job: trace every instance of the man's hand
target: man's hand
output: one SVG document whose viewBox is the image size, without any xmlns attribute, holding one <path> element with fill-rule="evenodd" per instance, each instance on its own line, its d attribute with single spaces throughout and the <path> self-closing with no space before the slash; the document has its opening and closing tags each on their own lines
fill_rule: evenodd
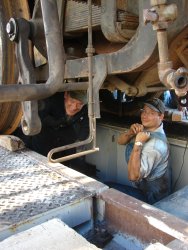
<svg viewBox="0 0 188 250">
<path fill-rule="evenodd" d="M 127 131 L 129 132 L 123 133 L 119 136 L 117 142 L 119 143 L 117 144 L 124 145 L 125 145 L 130 142 L 131 139 L 140 132 L 143 131 L 144 128 L 142 124 L 134 123 L 136 124 L 131 125 L 130 129 Z"/>
<path fill-rule="evenodd" d="M 142 124 L 136 123 L 134 124 L 132 124 L 128 132 L 128 134 L 133 136 L 138 134 L 138 133 L 143 131 L 144 127 Z"/>
<path fill-rule="evenodd" d="M 138 141 L 142 143 L 144 143 L 149 140 L 150 136 L 150 133 L 148 132 L 139 132 L 136 136 L 135 141 L 138 142 Z"/>
</svg>

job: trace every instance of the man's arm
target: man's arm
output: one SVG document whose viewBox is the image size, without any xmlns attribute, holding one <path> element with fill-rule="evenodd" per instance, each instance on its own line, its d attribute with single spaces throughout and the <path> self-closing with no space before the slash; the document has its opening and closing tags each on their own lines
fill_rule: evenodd
<svg viewBox="0 0 188 250">
<path fill-rule="evenodd" d="M 150 138 L 150 134 L 147 132 L 139 132 L 136 137 L 134 146 L 132 151 L 130 157 L 128 164 L 128 176 L 129 180 L 134 181 L 136 181 L 140 179 L 140 175 L 141 161 L 141 155 L 143 144 Z"/>
<path fill-rule="evenodd" d="M 140 178 L 140 171 L 141 155 L 142 147 L 140 146 L 134 145 L 130 158 L 128 164 L 128 176 L 129 180 L 134 181 L 139 180 Z"/>
<path fill-rule="evenodd" d="M 132 125 L 131 124 L 130 130 L 129 128 L 128 132 L 120 134 L 120 135 L 117 140 L 118 144 L 123 145 L 125 145 L 130 142 L 131 139 L 140 132 L 143 131 L 143 125 L 136 123 Z"/>
<path fill-rule="evenodd" d="M 129 142 L 135 135 L 130 133 L 129 131 L 126 133 L 124 133 L 120 134 L 120 135 L 117 140 L 117 143 L 121 145 L 126 145 L 128 142 L 129 144 Z"/>
</svg>

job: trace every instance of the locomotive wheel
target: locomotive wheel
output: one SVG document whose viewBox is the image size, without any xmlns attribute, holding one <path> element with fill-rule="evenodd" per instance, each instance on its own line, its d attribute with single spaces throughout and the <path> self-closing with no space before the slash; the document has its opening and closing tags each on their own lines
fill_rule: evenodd
<svg viewBox="0 0 188 250">
<path fill-rule="evenodd" d="M 29 19 L 29 11 L 28 4 L 26 0 L 1 0 L 0 3 L 0 84 L 4 85 L 7 84 L 17 84 L 17 76 L 15 68 L 16 61 L 15 57 L 14 48 L 14 43 L 10 41 L 6 33 L 6 25 L 11 17 L 21 17 Z M 16 129 L 20 122 L 22 114 L 21 109 L 21 103 L 0 103 L 0 134 L 10 134 Z"/>
</svg>

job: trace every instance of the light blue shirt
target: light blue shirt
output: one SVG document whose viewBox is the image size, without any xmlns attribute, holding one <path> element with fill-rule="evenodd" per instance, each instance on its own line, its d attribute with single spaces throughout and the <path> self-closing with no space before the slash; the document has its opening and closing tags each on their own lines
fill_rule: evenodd
<svg viewBox="0 0 188 250">
<path fill-rule="evenodd" d="M 141 164 L 140 173 L 141 179 L 145 178 L 150 181 L 152 181 L 160 177 L 164 174 L 166 170 L 168 165 L 169 155 L 169 150 L 168 143 L 161 139 L 157 137 L 151 137 L 144 145 L 142 149 L 141 156 Z M 161 124 L 161 126 L 154 131 L 152 132 L 155 132 L 163 134 L 165 138 L 165 134 L 163 128 L 163 124 Z"/>
</svg>

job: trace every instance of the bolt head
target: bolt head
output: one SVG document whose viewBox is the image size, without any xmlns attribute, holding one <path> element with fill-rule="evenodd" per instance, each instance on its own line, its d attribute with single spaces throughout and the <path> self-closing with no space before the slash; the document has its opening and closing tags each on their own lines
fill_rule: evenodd
<svg viewBox="0 0 188 250">
<path fill-rule="evenodd" d="M 7 24 L 6 27 L 6 31 L 11 41 L 14 41 L 16 39 L 18 31 L 17 26 L 16 20 L 13 18 L 11 18 Z"/>
<path fill-rule="evenodd" d="M 6 31 L 9 35 L 10 34 L 13 32 L 13 29 L 10 22 L 8 22 L 6 26 Z"/>
<path fill-rule="evenodd" d="M 186 104 L 187 102 L 186 97 L 185 99 L 181 99 L 180 103 L 181 101 L 181 104 Z"/>
</svg>

